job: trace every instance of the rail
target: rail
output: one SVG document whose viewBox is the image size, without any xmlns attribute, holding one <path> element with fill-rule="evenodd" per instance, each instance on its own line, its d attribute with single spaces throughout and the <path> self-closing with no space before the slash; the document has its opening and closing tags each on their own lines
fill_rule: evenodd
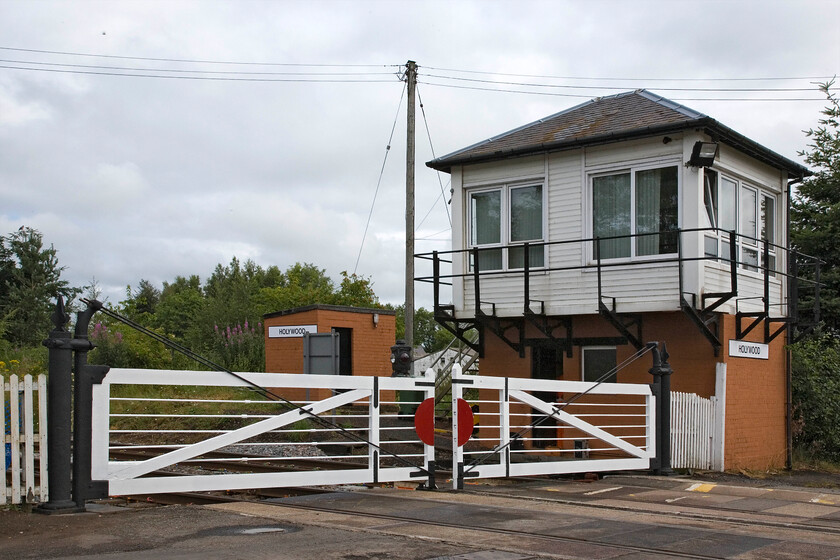
<svg viewBox="0 0 840 560">
<path fill-rule="evenodd" d="M 602 297 L 601 276 L 605 270 L 636 266 L 677 265 L 680 296 L 684 294 L 683 281 L 685 264 L 694 262 L 717 263 L 729 267 L 732 291 L 737 292 L 738 272 L 748 271 L 760 276 L 763 281 L 763 293 L 753 294 L 764 298 L 765 316 L 770 314 L 769 286 L 772 278 L 785 278 L 791 280 L 788 316 L 798 313 L 795 300 L 800 289 L 812 289 L 814 293 L 813 314 L 819 319 L 820 266 L 825 263 L 818 258 L 769 241 L 717 228 L 692 228 L 671 231 L 615 236 L 595 237 L 545 242 L 470 248 L 446 251 L 435 251 L 416 254 L 415 258 L 432 262 L 432 275 L 416 276 L 415 281 L 434 284 L 434 310 L 438 315 L 445 307 L 440 302 L 440 286 L 472 278 L 476 313 L 481 312 L 481 306 L 488 304 L 481 299 L 481 280 L 497 277 L 521 276 L 523 310 L 525 314 L 534 313 L 533 305 L 539 302 L 540 308 L 536 313 L 545 313 L 545 301 L 532 299 L 531 280 L 533 275 L 559 272 L 597 270 L 598 296 Z M 605 258 L 601 248 L 607 242 L 626 241 L 631 242 L 644 237 L 673 235 L 675 239 L 675 250 L 667 254 L 646 256 L 642 258 Z M 541 266 L 531 266 L 530 255 L 533 248 L 560 247 L 579 244 L 582 263 Z M 488 269 L 481 257 L 491 252 L 502 251 L 502 264 L 506 253 L 512 249 L 522 250 L 522 268 L 509 268 L 501 264 L 500 268 Z M 700 237 L 697 244 L 702 254 L 685 254 L 685 238 L 688 234 Z M 442 273 L 441 264 L 451 264 L 453 269 L 449 274 Z M 706 239 L 715 242 L 714 254 L 707 250 Z M 776 264 L 781 262 L 785 263 L 784 270 Z M 717 294 L 706 294 L 704 298 Z"/>
</svg>

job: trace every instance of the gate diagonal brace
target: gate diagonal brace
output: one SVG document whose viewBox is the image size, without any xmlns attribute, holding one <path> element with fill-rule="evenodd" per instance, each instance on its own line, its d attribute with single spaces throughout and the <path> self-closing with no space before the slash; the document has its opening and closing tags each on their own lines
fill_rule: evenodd
<svg viewBox="0 0 840 560">
<path fill-rule="evenodd" d="M 642 335 L 642 316 L 638 315 L 618 314 L 615 309 L 615 300 L 614 298 L 612 308 L 607 307 L 602 300 L 599 303 L 599 314 L 604 318 L 625 338 L 638 350 L 642 350 L 645 346 Z M 635 327 L 636 335 L 629 329 Z"/>
</svg>

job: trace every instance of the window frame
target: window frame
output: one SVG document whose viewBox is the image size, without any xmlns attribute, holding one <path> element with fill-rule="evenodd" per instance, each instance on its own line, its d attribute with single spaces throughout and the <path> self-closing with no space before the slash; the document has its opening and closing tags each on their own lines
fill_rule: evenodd
<svg viewBox="0 0 840 560">
<path fill-rule="evenodd" d="M 768 230 L 765 218 L 770 217 L 772 238 L 768 238 L 769 244 L 768 251 L 771 268 L 770 275 L 776 277 L 777 256 L 776 245 L 778 241 L 779 221 L 777 212 L 779 196 L 766 186 L 755 181 L 743 179 L 734 174 L 720 169 L 706 168 L 703 173 L 715 173 L 717 177 L 714 195 L 714 208 L 716 215 L 712 217 L 708 215 L 708 206 L 705 202 L 706 181 L 704 176 L 704 205 L 706 209 L 705 218 L 708 227 L 717 227 L 718 231 L 704 233 L 704 254 L 706 258 L 712 259 L 724 266 L 730 266 L 728 249 L 729 237 L 728 230 L 723 230 L 720 225 L 720 187 L 724 179 L 735 184 L 734 219 L 736 227 L 736 255 L 740 269 L 762 275 L 764 233 Z M 753 210 L 755 218 L 753 231 L 749 232 L 743 231 L 743 194 L 746 190 L 755 194 L 755 200 Z M 772 211 L 768 213 L 762 211 L 763 203 L 767 200 L 772 200 Z M 715 242 L 717 250 L 713 256 L 708 250 L 708 241 Z M 754 264 L 747 264 L 746 252 L 755 253 Z"/>
<path fill-rule="evenodd" d="M 467 222 L 466 223 L 465 247 L 469 252 L 474 248 L 486 250 L 497 248 L 501 251 L 501 268 L 486 268 L 482 267 L 481 272 L 520 271 L 524 267 L 512 267 L 509 248 L 522 246 L 526 243 L 547 243 L 547 194 L 546 181 L 542 178 L 530 180 L 518 180 L 514 182 L 503 183 L 465 188 Z M 541 238 L 512 242 L 512 191 L 530 187 L 540 187 Z M 491 192 L 500 192 L 500 228 L 499 243 L 478 244 L 474 243 L 473 218 L 473 199 L 474 195 Z M 548 267 L 548 251 L 542 245 L 543 255 L 542 265 L 537 266 L 530 264 L 528 269 L 542 269 Z M 471 252 L 466 262 L 469 271 L 474 271 Z"/>
<path fill-rule="evenodd" d="M 594 186 L 596 178 L 630 174 L 630 222 L 631 230 L 629 235 L 634 236 L 637 232 L 637 214 L 636 210 L 637 194 L 636 179 L 639 172 L 671 168 L 676 169 L 677 187 L 677 207 L 676 211 L 677 223 L 677 230 L 681 229 L 683 217 L 683 179 L 679 160 L 665 160 L 647 161 L 589 171 L 587 177 L 586 207 L 585 211 L 586 237 L 594 241 L 589 244 L 588 257 L 590 264 L 596 262 L 594 246 L 595 212 Z M 678 249 L 672 253 L 660 253 L 645 255 L 638 255 L 638 237 L 630 237 L 630 256 L 624 257 L 614 257 L 601 260 L 608 260 L 612 263 L 654 261 L 666 256 L 674 256 L 678 255 Z M 669 232 L 665 231 L 658 234 L 665 234 Z"/>
<path fill-rule="evenodd" d="M 597 345 L 593 346 L 581 346 L 581 367 L 580 371 L 581 381 L 586 382 L 595 382 L 586 380 L 586 355 L 587 351 L 601 351 L 610 350 L 614 353 L 616 366 L 618 365 L 618 361 L 617 346 L 610 346 Z M 611 378 L 603 381 L 603 383 L 618 383 L 617 377 L 618 371 L 617 371 L 612 374 Z"/>
</svg>

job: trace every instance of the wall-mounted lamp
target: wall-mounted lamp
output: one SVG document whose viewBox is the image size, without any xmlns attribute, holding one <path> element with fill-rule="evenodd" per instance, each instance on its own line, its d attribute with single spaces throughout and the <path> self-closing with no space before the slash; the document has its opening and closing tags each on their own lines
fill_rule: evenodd
<svg viewBox="0 0 840 560">
<path fill-rule="evenodd" d="M 686 165 L 696 167 L 708 167 L 712 166 L 717 155 L 719 146 L 717 142 L 707 142 L 699 141 L 694 144 L 691 157 L 690 158 Z"/>
<path fill-rule="evenodd" d="M 372 319 L 374 327 L 374 328 L 378 327 L 379 319 L 379 314 L 377 313 L 373 313 L 372 315 Z"/>
</svg>

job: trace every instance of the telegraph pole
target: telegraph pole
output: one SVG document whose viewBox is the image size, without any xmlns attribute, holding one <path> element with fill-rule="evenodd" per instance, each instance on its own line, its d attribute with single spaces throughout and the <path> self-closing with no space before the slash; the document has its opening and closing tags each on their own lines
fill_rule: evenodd
<svg viewBox="0 0 840 560">
<path fill-rule="evenodd" d="M 406 263 L 405 286 L 405 342 L 411 349 L 412 362 L 410 374 L 413 375 L 413 357 L 414 339 L 413 335 L 414 319 L 414 262 L 413 258 L 414 248 L 415 182 L 415 97 L 416 75 L 416 62 L 409 60 L 406 67 L 407 92 L 408 96 L 407 107 L 407 143 L 406 166 Z"/>
</svg>

